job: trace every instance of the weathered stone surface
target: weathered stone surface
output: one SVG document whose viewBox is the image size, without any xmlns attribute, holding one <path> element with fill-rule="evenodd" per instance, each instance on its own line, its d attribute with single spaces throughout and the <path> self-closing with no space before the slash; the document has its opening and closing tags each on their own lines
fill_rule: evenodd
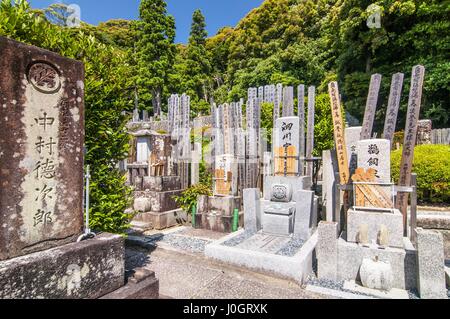
<svg viewBox="0 0 450 319">
<path fill-rule="evenodd" d="M 267 176 L 264 180 L 264 199 L 270 201 L 271 197 L 271 193 L 272 185 L 279 184 L 286 185 L 286 184 L 290 185 L 293 190 L 311 190 L 311 177 L 295 177 L 273 176 Z"/>
<path fill-rule="evenodd" d="M 227 196 L 229 197 L 209 197 L 209 211 L 214 211 L 222 214 L 225 216 L 233 216 L 234 209 L 239 209 L 240 211 L 241 203 L 241 198 L 239 197 Z"/>
<path fill-rule="evenodd" d="M 147 212 L 151 211 L 151 202 L 149 198 L 135 198 L 133 207 L 135 211 L 142 212 Z"/>
<path fill-rule="evenodd" d="M 176 196 L 181 196 L 183 190 L 174 190 L 176 191 L 156 192 L 158 191 L 135 192 L 135 198 L 147 198 L 151 203 L 151 207 L 150 211 L 155 212 L 162 212 L 174 210 L 179 207 L 174 198 Z"/>
<path fill-rule="evenodd" d="M 318 278 L 323 279 L 337 281 L 338 277 L 338 235 L 338 223 L 334 222 L 320 222 L 318 228 L 317 260 L 318 260 Z"/>
<path fill-rule="evenodd" d="M 367 288 L 380 290 L 385 291 L 390 291 L 393 287 L 393 274 L 391 265 L 388 263 L 376 261 L 369 259 L 364 259 L 361 266 L 360 271 L 360 275 L 363 286 Z"/>
<path fill-rule="evenodd" d="M 243 195 L 244 193 L 244 226 L 245 230 L 254 233 L 258 232 L 261 228 L 261 214 L 260 193 L 260 189 L 245 189 Z"/>
<path fill-rule="evenodd" d="M 361 133 L 362 129 L 362 127 L 351 127 L 345 129 L 345 142 L 346 144 L 349 163 L 350 174 L 352 174 L 353 175 L 355 171 L 358 166 L 357 147 L 357 144 L 360 140 Z"/>
<path fill-rule="evenodd" d="M 187 222 L 188 219 L 187 214 L 184 210 L 180 209 L 170 210 L 172 211 L 158 212 L 150 212 L 140 213 L 135 216 L 134 221 L 142 222 L 151 224 L 153 228 L 157 230 L 161 230 L 178 225 L 182 225 Z"/>
<path fill-rule="evenodd" d="M 403 238 L 403 217 L 399 210 L 394 210 L 394 213 L 385 213 L 355 210 L 351 209 L 348 211 L 347 234 L 347 239 L 349 242 L 358 243 L 360 228 L 361 225 L 368 225 L 368 235 L 369 245 L 374 243 L 379 244 L 378 239 L 383 226 L 387 229 L 389 246 L 392 247 L 403 248 L 404 243 Z"/>
<path fill-rule="evenodd" d="M 307 240 L 311 236 L 313 231 L 317 225 L 317 211 L 315 211 L 314 198 L 315 200 L 314 192 L 312 191 L 301 190 L 295 192 L 293 200 L 295 201 L 296 209 L 294 230 L 294 234 L 298 235 L 300 239 Z"/>
<path fill-rule="evenodd" d="M 215 213 L 205 213 L 201 214 L 196 214 L 196 228 L 199 229 L 210 230 L 215 232 L 224 233 L 231 233 L 233 224 L 233 216 L 225 216 Z M 239 212 L 239 228 L 244 227 L 244 212 Z"/>
<path fill-rule="evenodd" d="M 417 252 L 409 240 L 404 237 L 404 245 L 405 249 L 387 247 L 386 249 L 379 249 L 378 245 L 366 247 L 353 243 L 347 242 L 343 236 L 338 241 L 338 273 L 337 280 L 341 281 L 350 280 L 359 280 L 359 274 L 360 268 L 364 259 L 373 259 L 377 257 L 381 262 L 390 263 L 394 276 L 393 287 L 399 289 L 413 289 L 417 287 Z"/>
<path fill-rule="evenodd" d="M 381 139 L 375 139 L 373 140 L 367 140 L 359 141 L 357 144 L 358 164 L 358 168 L 363 168 L 367 170 L 371 168 L 376 170 L 377 181 L 383 183 L 391 183 L 391 167 L 390 163 L 391 149 L 390 141 Z"/>
<path fill-rule="evenodd" d="M 78 243 L 74 243 L 16 258 L 0 262 L 0 298 L 5 299 L 93 299 L 101 297 L 123 286 L 125 281 L 124 254 L 124 241 L 122 237 L 117 235 L 103 234 L 93 239 Z"/>
<path fill-rule="evenodd" d="M 427 145 L 432 144 L 432 121 L 430 120 L 422 120 L 418 122 L 418 127 L 417 140 L 416 144 L 419 145 Z"/>
<path fill-rule="evenodd" d="M 160 192 L 177 190 L 181 190 L 181 181 L 179 176 L 144 176 L 143 179 L 143 185 L 142 189 L 145 191 L 156 191 Z"/>
<path fill-rule="evenodd" d="M 145 268 L 140 268 L 135 270 L 135 273 L 128 279 L 128 283 L 123 287 L 109 294 L 104 296 L 99 299 L 112 299 L 116 300 L 131 299 L 159 299 L 159 280 L 155 278 L 155 273 Z"/>
<path fill-rule="evenodd" d="M 263 213 L 262 220 L 262 228 L 264 233 L 286 236 L 290 235 L 293 231 L 294 225 L 295 203 L 276 203 L 269 201 L 261 200 L 261 208 Z"/>
<path fill-rule="evenodd" d="M 292 200 L 292 196 L 293 192 L 291 185 L 287 184 L 274 184 L 273 186 L 272 184 L 271 197 L 271 201 L 276 202 L 289 202 Z"/>
<path fill-rule="evenodd" d="M 418 278 L 418 286 L 421 298 L 424 299 L 447 299 L 445 272 L 444 247 L 442 234 L 436 231 L 423 230 L 419 228 L 417 232 L 418 268 L 419 275 Z"/>
<path fill-rule="evenodd" d="M 207 213 L 209 208 L 209 202 L 208 204 L 209 197 L 206 195 L 200 195 L 197 200 L 197 212 L 200 213 Z"/>
<path fill-rule="evenodd" d="M 335 205 L 334 198 L 336 194 L 336 174 L 339 170 L 338 165 L 336 152 L 333 150 L 328 151 L 323 151 L 323 172 L 322 195 L 322 207 L 325 211 L 326 221 L 331 222 L 336 222 L 340 225 L 340 213 L 337 217 Z"/>
<path fill-rule="evenodd" d="M 2 130 L 0 143 L 0 261 L 47 249 L 70 242 L 81 233 L 83 221 L 82 205 L 84 122 L 84 69 L 82 63 L 62 57 L 54 53 L 0 37 L 0 67 L 2 80 L 0 82 L 0 126 Z"/>
</svg>

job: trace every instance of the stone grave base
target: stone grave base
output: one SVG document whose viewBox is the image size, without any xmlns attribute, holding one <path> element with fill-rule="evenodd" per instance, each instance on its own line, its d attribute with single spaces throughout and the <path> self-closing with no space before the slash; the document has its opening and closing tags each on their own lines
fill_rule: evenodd
<svg viewBox="0 0 450 319">
<path fill-rule="evenodd" d="M 111 293 L 100 298 L 101 299 L 114 299 L 118 300 L 127 299 L 159 299 L 159 280 L 155 278 L 155 273 L 152 271 L 142 268 L 143 269 L 138 269 L 132 277 L 128 279 L 128 283 L 123 287 Z"/>
<path fill-rule="evenodd" d="M 124 240 L 121 236 L 103 233 L 92 239 L 77 243 L 73 243 L 5 261 L 0 262 L 0 299 L 97 299 L 112 293 L 112 297 L 121 297 L 118 299 L 158 298 L 159 286 L 158 280 L 149 274 L 132 277 L 125 286 L 125 255 Z"/>
<path fill-rule="evenodd" d="M 138 213 L 134 218 L 133 222 L 142 223 L 149 228 L 144 230 L 156 229 L 157 230 L 161 230 L 179 225 L 182 225 L 186 223 L 188 218 L 187 214 L 184 210 L 180 209 L 176 209 L 171 211 L 161 212 L 154 212 Z"/>
<path fill-rule="evenodd" d="M 367 288 L 362 286 L 354 281 L 346 281 L 344 284 L 344 289 L 350 291 L 357 293 L 374 296 L 383 299 L 392 299 L 397 300 L 404 299 L 408 300 L 410 299 L 408 291 L 400 289 L 393 289 L 389 291 L 383 291 L 372 289 Z"/>
<path fill-rule="evenodd" d="M 254 234 L 246 233 L 243 229 L 241 231 L 231 234 L 221 239 L 206 246 L 205 255 L 210 258 L 238 266 L 279 276 L 285 278 L 292 279 L 301 284 L 305 283 L 310 275 L 313 271 L 313 262 L 318 236 L 316 232 L 308 241 L 302 243 L 296 247 L 289 244 L 295 242 L 294 238 L 290 236 L 277 236 L 260 233 Z M 293 248 L 291 251 L 287 247 Z"/>
<path fill-rule="evenodd" d="M 390 263 L 394 277 L 393 287 L 397 289 L 410 290 L 417 288 L 417 251 L 408 238 L 404 238 L 404 249 L 400 248 L 393 248 L 389 247 L 385 249 L 381 249 L 376 245 L 371 245 L 367 247 L 354 243 L 347 242 L 344 238 L 345 234 L 339 238 L 337 245 L 338 252 L 337 255 L 337 279 L 340 281 L 359 281 L 359 271 L 364 259 L 373 259 L 377 256 L 380 261 Z M 330 263 L 328 266 L 331 267 Z"/>
<path fill-rule="evenodd" d="M 215 213 L 202 213 L 196 215 L 195 220 L 196 218 L 195 229 L 202 229 L 209 230 L 222 233 L 231 233 L 233 224 L 233 216 L 228 216 L 222 215 Z M 244 213 L 240 211 L 239 218 L 239 226 L 241 229 L 244 225 Z"/>
<path fill-rule="evenodd" d="M 173 210 L 180 208 L 179 207 L 174 198 L 182 195 L 183 190 L 173 190 L 169 191 L 161 191 L 163 192 L 155 191 L 138 191 L 134 192 L 135 204 L 135 209 L 139 211 L 165 212 Z M 140 202 L 136 207 L 138 201 Z"/>
<path fill-rule="evenodd" d="M 367 225 L 368 229 L 368 237 L 369 243 L 373 242 L 378 243 L 378 238 L 380 230 L 380 226 L 384 225 L 388 231 L 389 243 L 389 247 L 404 248 L 403 229 L 403 215 L 397 208 L 392 212 L 386 212 L 382 213 L 373 211 L 365 210 L 363 211 L 352 208 L 348 210 L 347 235 L 348 241 L 357 244 L 360 230 L 360 225 Z"/>
</svg>

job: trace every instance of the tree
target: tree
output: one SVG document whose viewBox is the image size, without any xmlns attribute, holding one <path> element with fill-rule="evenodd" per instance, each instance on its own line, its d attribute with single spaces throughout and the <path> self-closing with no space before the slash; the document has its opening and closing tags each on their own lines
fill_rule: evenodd
<svg viewBox="0 0 450 319">
<path fill-rule="evenodd" d="M 151 103 L 153 107 L 153 111 L 155 115 L 160 115 L 162 108 L 162 100 L 164 87 L 168 85 L 169 75 L 174 62 L 176 52 L 176 48 L 174 44 L 175 36 L 175 22 L 173 17 L 167 14 L 167 6 L 164 0 L 142 0 L 139 8 L 140 14 L 140 19 L 136 24 L 136 46 L 135 50 L 136 54 L 137 67 L 136 84 L 138 89 L 141 108 L 148 108 L 147 105 Z"/>
<path fill-rule="evenodd" d="M 183 75 L 185 91 L 191 96 L 192 102 L 192 108 L 195 113 L 204 113 L 210 110 L 209 104 L 210 100 L 211 82 L 211 65 L 206 48 L 206 41 L 207 35 L 205 19 L 201 11 L 197 9 L 193 14 L 190 36 L 187 48 L 185 54 L 185 65 L 183 69 L 184 73 Z"/>
</svg>

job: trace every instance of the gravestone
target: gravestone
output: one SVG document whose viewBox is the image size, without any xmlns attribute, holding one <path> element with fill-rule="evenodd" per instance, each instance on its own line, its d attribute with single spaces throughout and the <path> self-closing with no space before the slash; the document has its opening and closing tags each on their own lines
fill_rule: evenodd
<svg viewBox="0 0 450 319">
<path fill-rule="evenodd" d="M 125 283 L 124 239 L 120 236 L 103 233 L 89 239 L 79 237 L 83 230 L 83 180 L 84 108 L 84 65 L 80 62 L 62 57 L 52 52 L 0 37 L 0 123 L 6 130 L 0 138 L 0 299 L 95 299 L 121 289 L 123 298 L 131 297 L 130 291 L 139 293 L 145 290 L 154 296 L 158 294 L 158 283 L 155 278 L 140 287 Z"/>
<path fill-rule="evenodd" d="M 407 115 L 406 120 L 406 124 L 405 135 L 402 158 L 400 169 L 400 173 L 399 186 L 411 186 L 411 177 L 414 154 L 414 150 L 417 138 L 418 122 L 421 108 L 423 88 L 425 73 L 425 68 L 420 65 L 413 67 Z M 407 220 L 408 194 L 402 193 L 397 196 L 396 206 L 402 213 L 404 217 L 404 224 L 406 228 Z"/>
<path fill-rule="evenodd" d="M 0 260 L 7 259 L 54 247 L 73 241 L 82 231 L 83 219 L 82 213 L 84 120 L 84 75 L 82 63 L 64 58 L 53 53 L 0 37 L 1 66 L 0 97 L 0 122 L 3 132 L 0 138 L 0 226 Z"/>
<path fill-rule="evenodd" d="M 396 73 L 398 74 L 393 75 L 391 86 L 390 94 L 389 98 L 385 124 L 384 129 L 384 133 L 383 137 L 393 143 L 394 136 L 396 128 L 398 113 L 400 104 L 404 78 L 404 74 L 400 73 Z"/>
<path fill-rule="evenodd" d="M 358 141 L 357 146 L 358 168 L 364 168 L 366 171 L 371 168 L 375 170 L 376 182 L 383 183 L 391 183 L 391 173 L 390 158 L 391 150 L 390 141 L 382 139 L 376 139 L 374 140 L 368 140 Z"/>
<path fill-rule="evenodd" d="M 282 111 L 283 117 L 290 117 L 294 116 L 294 91 L 293 87 L 285 87 L 283 90 L 283 109 Z"/>
<path fill-rule="evenodd" d="M 345 140 L 347 147 L 347 151 L 349 159 L 349 166 L 350 174 L 353 175 L 355 171 L 358 166 L 357 155 L 357 144 L 360 140 L 360 138 L 362 127 L 352 127 L 350 128 L 346 128 L 345 131 Z"/>
<path fill-rule="evenodd" d="M 298 160 L 294 158 L 299 156 L 300 145 L 299 136 L 299 131 L 300 123 L 298 117 L 286 117 L 278 119 L 275 125 L 274 136 L 274 152 L 275 174 L 277 176 L 297 176 L 299 173 L 299 169 Z"/>
<path fill-rule="evenodd" d="M 315 100 L 316 88 L 313 86 L 308 88 L 308 115 L 307 132 L 306 153 L 306 157 L 310 159 L 313 157 L 314 143 L 314 136 L 315 114 Z M 313 176 L 313 163 L 308 161 L 307 165 L 306 176 Z"/>
<path fill-rule="evenodd" d="M 418 122 L 418 132 L 416 145 L 428 145 L 432 144 L 432 121 L 430 120 L 422 120 Z"/>
<path fill-rule="evenodd" d="M 378 101 L 379 93 L 381 85 L 382 76 L 379 74 L 372 75 L 371 80 L 364 118 L 363 127 L 361 134 L 361 140 L 371 139 L 372 135 L 373 125 L 374 123 Z"/>
</svg>

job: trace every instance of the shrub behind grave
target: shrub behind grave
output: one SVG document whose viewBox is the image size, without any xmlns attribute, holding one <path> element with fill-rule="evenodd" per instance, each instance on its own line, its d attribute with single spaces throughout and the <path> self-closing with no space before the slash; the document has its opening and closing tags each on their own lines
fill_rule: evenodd
<svg viewBox="0 0 450 319">
<path fill-rule="evenodd" d="M 415 148 L 415 152 L 413 170 L 418 176 L 418 198 L 421 203 L 446 203 L 450 206 L 450 146 L 446 145 L 422 145 Z M 396 184 L 399 180 L 399 170 L 401 163 L 402 149 L 393 152 L 391 158 L 392 176 Z"/>
</svg>

